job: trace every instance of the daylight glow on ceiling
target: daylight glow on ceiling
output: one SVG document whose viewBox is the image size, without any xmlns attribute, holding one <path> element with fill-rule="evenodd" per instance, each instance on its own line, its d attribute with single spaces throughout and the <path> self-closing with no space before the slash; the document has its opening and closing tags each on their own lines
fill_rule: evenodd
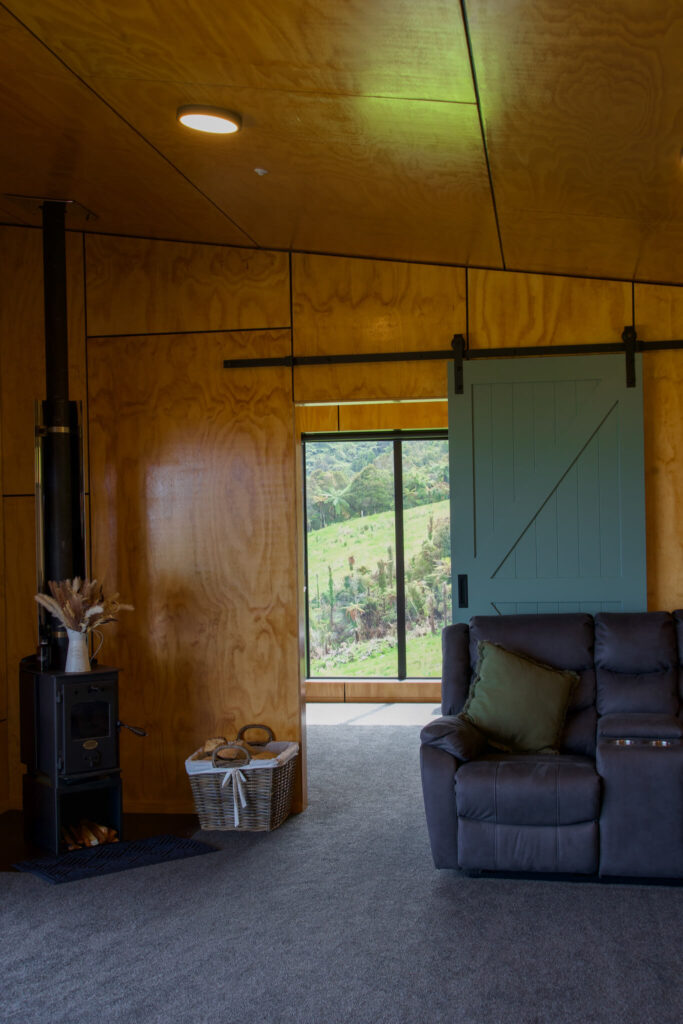
<svg viewBox="0 0 683 1024">
<path fill-rule="evenodd" d="M 200 131 L 221 134 L 227 134 L 239 131 L 241 124 L 241 117 L 236 113 L 219 108 L 194 105 L 186 105 L 178 108 L 176 116 L 179 122 L 188 127 Z"/>
</svg>

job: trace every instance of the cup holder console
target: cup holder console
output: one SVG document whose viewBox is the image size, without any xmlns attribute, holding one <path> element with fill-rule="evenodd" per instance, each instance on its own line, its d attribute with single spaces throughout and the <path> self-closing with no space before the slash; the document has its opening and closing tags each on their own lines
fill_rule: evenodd
<svg viewBox="0 0 683 1024">
<path fill-rule="evenodd" d="M 619 747 L 642 746 L 647 746 L 659 748 L 667 748 L 674 745 L 673 740 L 661 739 L 651 739 L 617 738 L 607 741 Z"/>
<path fill-rule="evenodd" d="M 600 816 L 600 876 L 680 878 L 683 874 L 683 737 L 667 736 L 653 737 L 618 736 L 611 738 L 599 737 L 596 752 L 596 766 L 603 783 L 603 797 Z"/>
</svg>

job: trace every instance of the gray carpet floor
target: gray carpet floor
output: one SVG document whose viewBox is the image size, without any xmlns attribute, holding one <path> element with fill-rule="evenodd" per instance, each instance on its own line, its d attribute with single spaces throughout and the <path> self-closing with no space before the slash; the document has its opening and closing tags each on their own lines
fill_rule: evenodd
<svg viewBox="0 0 683 1024">
<path fill-rule="evenodd" d="M 0 874 L 0 1020 L 9 1024 L 76 1024 L 83 1022 L 294 1024 L 432 1024 L 679 1024 L 683 1019 L 683 887 L 467 877 L 433 869 L 422 807 L 418 762 L 418 726 L 311 725 L 308 726 L 310 807 L 271 834 L 197 833 L 222 849 L 216 854 L 54 887 L 26 873 Z"/>
</svg>

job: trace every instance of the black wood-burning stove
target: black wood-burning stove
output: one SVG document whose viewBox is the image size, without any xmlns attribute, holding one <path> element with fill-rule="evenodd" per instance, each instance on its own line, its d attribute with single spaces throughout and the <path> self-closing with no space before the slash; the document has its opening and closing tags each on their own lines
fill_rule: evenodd
<svg viewBox="0 0 683 1024">
<path fill-rule="evenodd" d="M 65 628 L 57 619 L 48 620 L 41 609 L 39 655 L 22 659 L 20 670 L 21 758 L 28 768 L 23 780 L 24 824 L 28 839 L 57 853 L 68 846 L 62 830 L 88 820 L 121 834 L 121 787 L 118 734 L 118 670 L 100 666 L 87 673 L 64 673 L 67 639 Z M 46 200 L 43 204 L 43 237 L 45 322 L 46 400 L 42 402 L 37 430 L 37 469 L 36 494 L 38 566 L 38 589 L 45 592 L 48 581 L 84 577 L 86 564 L 83 515 L 82 452 L 78 405 L 68 397 L 68 358 L 65 231 L 64 226 L 65 202 Z M 128 726 L 135 734 L 145 735 L 143 730 Z"/>
<path fill-rule="evenodd" d="M 37 844 L 57 853 L 66 848 L 63 831 L 87 818 L 120 834 L 122 821 L 118 731 L 118 671 L 107 667 L 97 667 L 86 673 L 41 670 L 35 658 L 24 658 L 20 670 L 21 720 L 21 759 L 28 767 L 23 779 L 24 814 L 27 837 Z"/>
</svg>

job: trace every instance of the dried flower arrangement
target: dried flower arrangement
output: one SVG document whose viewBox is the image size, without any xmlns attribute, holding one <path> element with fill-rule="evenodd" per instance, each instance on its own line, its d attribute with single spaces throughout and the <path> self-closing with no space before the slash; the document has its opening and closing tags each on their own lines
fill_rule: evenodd
<svg viewBox="0 0 683 1024">
<path fill-rule="evenodd" d="M 35 595 L 36 602 L 46 609 L 60 621 L 67 629 L 87 634 L 100 626 L 117 619 L 118 613 L 123 610 L 134 610 L 132 605 L 120 603 L 118 594 L 105 598 L 101 584 L 96 580 L 82 579 L 77 577 L 72 580 L 49 581 L 48 585 L 51 595 L 40 593 Z"/>
</svg>

